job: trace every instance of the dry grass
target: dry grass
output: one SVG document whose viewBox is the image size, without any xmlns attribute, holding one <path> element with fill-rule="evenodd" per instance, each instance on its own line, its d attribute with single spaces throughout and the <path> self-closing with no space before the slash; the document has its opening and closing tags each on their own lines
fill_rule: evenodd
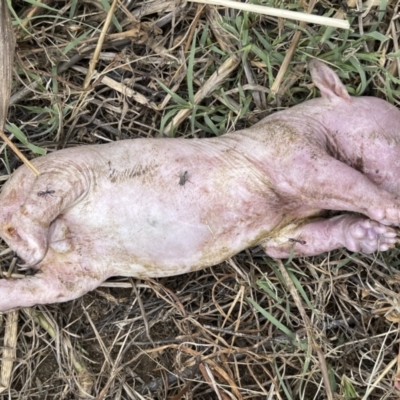
<svg viewBox="0 0 400 400">
<path fill-rule="evenodd" d="M 369 256 L 337 251 L 314 258 L 276 262 L 253 248 L 214 268 L 182 276 L 143 282 L 117 278 L 75 302 L 26 309 L 0 317 L 0 348 L 2 352 L 1 399 L 351 399 L 394 399 L 399 353 L 398 339 L 400 276 L 398 250 Z M 397 1 L 366 2 L 362 9 L 352 8 L 352 1 L 320 1 L 314 5 L 314 13 L 341 18 L 348 14 L 353 30 L 346 31 L 242 12 L 168 0 L 135 2 L 119 1 L 112 15 L 103 5 L 113 3 L 101 0 L 28 2 L 12 1 L 17 44 L 8 133 L 28 159 L 59 148 L 131 138 L 160 136 L 199 137 L 216 135 L 253 124 L 265 115 L 318 95 L 311 82 L 304 62 L 313 56 L 323 59 L 335 66 L 352 94 L 376 95 L 399 104 L 400 63 L 398 45 L 399 22 Z M 1 146 L 1 182 L 21 163 L 7 147 Z M 262 1 L 266 5 L 301 11 L 310 6 L 296 1 Z M 294 56 L 274 94 L 270 90 L 289 50 Z M 16 259 L 3 243 L 0 248 L 3 271 L 7 271 Z M 113 16 L 106 30 L 107 15 Z M 294 43 L 297 27 L 301 33 Z"/>
</svg>

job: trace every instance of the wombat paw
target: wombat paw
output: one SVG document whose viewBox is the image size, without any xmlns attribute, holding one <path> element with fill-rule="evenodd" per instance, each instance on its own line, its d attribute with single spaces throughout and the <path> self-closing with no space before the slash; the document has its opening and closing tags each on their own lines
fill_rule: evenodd
<svg viewBox="0 0 400 400">
<path fill-rule="evenodd" d="M 361 252 L 368 254 L 377 251 L 385 251 L 394 246 L 397 240 L 395 230 L 387 226 L 375 221 L 367 219 L 359 219 L 352 222 L 348 227 L 345 239 L 346 246 L 350 251 Z"/>
<path fill-rule="evenodd" d="M 385 209 L 372 208 L 368 210 L 368 216 L 372 219 L 376 221 L 378 221 L 382 224 L 387 225 L 400 225 L 400 208 L 398 207 L 389 207 Z"/>
<path fill-rule="evenodd" d="M 17 250 L 18 256 L 26 262 L 23 264 L 18 264 L 19 267 L 25 269 L 34 267 L 41 261 L 42 261 L 47 251 L 46 247 L 41 243 L 35 242 L 37 241 L 30 240 L 29 243 L 25 243 L 19 246 Z"/>
</svg>

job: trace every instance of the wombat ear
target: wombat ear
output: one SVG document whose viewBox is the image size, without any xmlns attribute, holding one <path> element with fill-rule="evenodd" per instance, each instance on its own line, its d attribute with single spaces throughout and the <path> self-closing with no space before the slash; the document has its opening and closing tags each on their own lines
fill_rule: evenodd
<svg viewBox="0 0 400 400">
<path fill-rule="evenodd" d="M 321 96 L 331 99 L 338 97 L 351 102 L 351 97 L 348 93 L 345 87 L 335 72 L 330 68 L 326 65 L 320 61 L 313 59 L 308 63 L 313 83 L 317 86 L 321 93 Z"/>
</svg>

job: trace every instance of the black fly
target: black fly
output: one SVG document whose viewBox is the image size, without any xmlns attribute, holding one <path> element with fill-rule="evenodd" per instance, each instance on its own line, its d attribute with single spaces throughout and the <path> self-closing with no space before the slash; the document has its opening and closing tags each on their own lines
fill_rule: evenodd
<svg viewBox="0 0 400 400">
<path fill-rule="evenodd" d="M 188 178 L 188 171 L 185 171 L 180 175 L 179 180 L 179 185 L 181 186 L 185 186 L 186 182 L 190 182 Z"/>
<path fill-rule="evenodd" d="M 306 245 L 307 242 L 306 241 L 292 238 L 288 238 L 289 242 L 294 243 L 298 243 L 302 245 Z"/>
<path fill-rule="evenodd" d="M 46 198 L 49 195 L 53 197 L 53 194 L 55 194 L 55 190 L 49 190 L 47 187 L 46 191 L 41 191 L 37 192 L 37 196 L 42 198 Z"/>
</svg>

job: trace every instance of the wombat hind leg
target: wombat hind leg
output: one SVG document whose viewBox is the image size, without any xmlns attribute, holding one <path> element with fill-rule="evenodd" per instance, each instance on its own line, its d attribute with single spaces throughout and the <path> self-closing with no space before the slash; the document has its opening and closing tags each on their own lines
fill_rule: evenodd
<svg viewBox="0 0 400 400">
<path fill-rule="evenodd" d="M 385 251 L 394 246 L 397 240 L 395 230 L 387 226 L 367 218 L 351 215 L 342 215 L 327 219 L 319 219 L 292 229 L 285 228 L 278 237 L 267 241 L 261 244 L 267 254 L 274 258 L 287 258 L 292 255 L 297 257 L 318 255 L 325 252 L 344 247 L 353 252 L 362 252 L 368 254 L 377 251 Z"/>
<path fill-rule="evenodd" d="M 297 199 L 302 198 L 303 203 L 313 209 L 345 211 L 357 212 L 366 215 L 371 219 L 378 221 L 386 225 L 400 225 L 400 199 L 394 195 L 379 187 L 360 172 L 348 165 L 326 154 L 319 152 L 318 156 L 313 156 L 313 151 L 303 150 L 301 156 L 297 157 L 298 161 L 292 163 L 292 168 L 286 169 L 287 173 L 282 178 L 282 191 Z"/>
</svg>

